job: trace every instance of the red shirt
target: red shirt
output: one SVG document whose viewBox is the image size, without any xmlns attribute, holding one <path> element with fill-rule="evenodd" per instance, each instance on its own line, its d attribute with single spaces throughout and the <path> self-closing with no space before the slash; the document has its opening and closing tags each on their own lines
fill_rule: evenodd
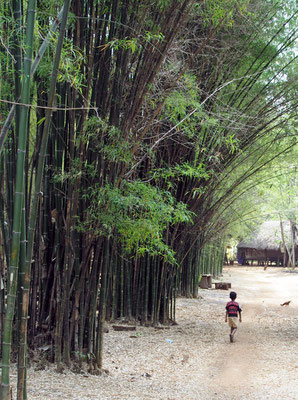
<svg viewBox="0 0 298 400">
<path fill-rule="evenodd" d="M 242 311 L 238 303 L 234 301 L 231 301 L 227 303 L 226 308 L 229 317 L 238 317 L 238 313 L 240 313 Z"/>
</svg>

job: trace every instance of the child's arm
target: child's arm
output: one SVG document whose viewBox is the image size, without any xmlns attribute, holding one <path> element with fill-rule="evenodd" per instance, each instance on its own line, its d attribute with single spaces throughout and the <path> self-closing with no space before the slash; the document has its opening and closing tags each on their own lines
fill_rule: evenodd
<svg viewBox="0 0 298 400">
<path fill-rule="evenodd" d="M 239 322 L 242 322 L 241 310 L 240 312 L 239 310 Z"/>
<path fill-rule="evenodd" d="M 228 312 L 226 310 L 225 317 L 225 322 L 227 322 Z"/>
</svg>

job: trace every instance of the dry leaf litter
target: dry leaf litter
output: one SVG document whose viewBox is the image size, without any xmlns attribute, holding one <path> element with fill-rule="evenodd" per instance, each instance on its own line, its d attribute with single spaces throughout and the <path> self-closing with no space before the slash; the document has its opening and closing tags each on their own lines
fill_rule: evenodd
<svg viewBox="0 0 298 400">
<path fill-rule="evenodd" d="M 28 369 L 28 400 L 181 400 L 298 400 L 298 394 L 298 274 L 287 272 L 279 268 L 270 268 L 265 271 L 260 267 L 236 267 L 226 267 L 220 280 L 231 282 L 233 290 L 237 291 L 239 302 L 243 310 L 243 322 L 239 327 L 234 343 L 229 342 L 229 328 L 224 322 L 225 305 L 228 300 L 228 291 L 211 289 L 207 290 L 199 289 L 199 299 L 178 298 L 177 303 L 176 320 L 178 324 L 166 329 L 137 326 L 135 332 L 115 331 L 109 326 L 109 332 L 104 335 L 104 368 L 108 371 L 97 377 L 87 373 L 77 374 L 67 370 L 62 374 L 55 372 L 55 366 L 47 365 L 45 369 L 37 371 L 34 364 Z M 291 304 L 287 307 L 280 307 L 281 303 L 291 299 Z M 13 370 L 12 380 L 15 391 L 16 371 Z"/>
</svg>

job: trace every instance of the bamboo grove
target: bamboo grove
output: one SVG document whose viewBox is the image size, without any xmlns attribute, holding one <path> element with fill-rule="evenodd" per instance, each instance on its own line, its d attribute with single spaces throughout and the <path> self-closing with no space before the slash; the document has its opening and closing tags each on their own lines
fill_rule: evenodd
<svg viewBox="0 0 298 400">
<path fill-rule="evenodd" d="M 160 0 L 155 2 L 128 0 L 29 2 L 3 0 L 0 7 L 1 38 L 0 137 L 0 223 L 2 398 L 9 399 L 9 371 L 11 354 L 18 354 L 18 399 L 26 399 L 26 348 L 45 352 L 47 358 L 57 364 L 58 369 L 87 360 L 90 371 L 99 372 L 103 364 L 103 329 L 105 320 L 126 319 L 146 324 L 169 323 L 175 320 L 175 300 L 177 295 L 196 296 L 201 273 L 219 274 L 222 268 L 225 227 L 245 215 L 237 210 L 237 201 L 248 189 L 250 178 L 271 164 L 277 157 L 290 151 L 297 142 L 293 127 L 297 98 L 295 94 L 295 53 L 292 49 L 296 40 L 294 4 L 262 1 L 228 1 Z"/>
</svg>

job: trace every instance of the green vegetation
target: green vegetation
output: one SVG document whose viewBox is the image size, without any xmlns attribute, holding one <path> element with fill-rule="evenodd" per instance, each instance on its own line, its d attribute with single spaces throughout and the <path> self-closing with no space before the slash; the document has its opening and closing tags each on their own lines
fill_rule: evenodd
<svg viewBox="0 0 298 400">
<path fill-rule="evenodd" d="M 204 273 L 221 274 L 226 240 L 241 236 L 255 224 L 276 215 L 295 221 L 297 209 L 297 137 L 295 129 L 297 103 L 295 51 L 295 4 L 259 0 L 198 2 L 191 0 L 141 1 L 72 1 L 68 14 L 68 1 L 37 4 L 35 23 L 33 16 L 34 4 L 15 1 L 13 10 L 8 0 L 0 4 L 0 68 L 1 74 L 0 97 L 0 227 L 1 313 L 2 399 L 9 400 L 10 353 L 18 353 L 18 399 L 26 399 L 26 346 L 35 349 L 50 344 L 47 359 L 57 364 L 58 370 L 87 362 L 90 371 L 98 373 L 102 367 L 104 320 L 127 319 L 145 324 L 170 323 L 175 319 L 175 300 L 177 295 L 196 297 L 200 276 Z"/>
</svg>

